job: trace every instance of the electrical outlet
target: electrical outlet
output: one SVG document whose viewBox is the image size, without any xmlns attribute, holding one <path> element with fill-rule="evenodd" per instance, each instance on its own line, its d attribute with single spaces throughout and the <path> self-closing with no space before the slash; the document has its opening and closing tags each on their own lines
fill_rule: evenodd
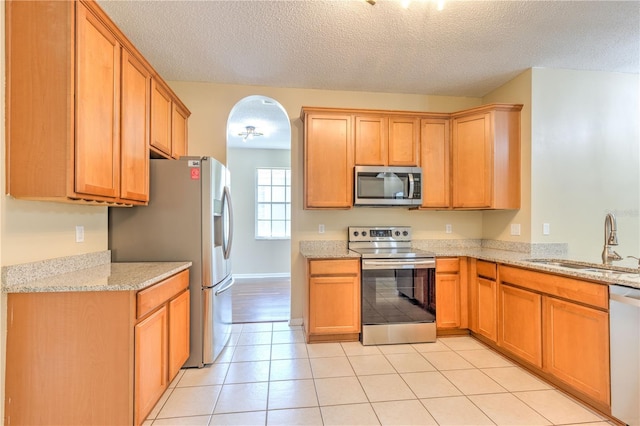
<svg viewBox="0 0 640 426">
<path fill-rule="evenodd" d="M 521 234 L 521 225 L 519 224 L 511 224 L 511 235 L 517 236 Z"/>
<path fill-rule="evenodd" d="M 325 231 L 325 225 L 323 224 L 319 224 L 318 228 L 318 232 L 319 234 L 323 234 Z"/>
<path fill-rule="evenodd" d="M 450 224 L 446 224 L 445 227 L 445 233 L 450 234 L 452 233 L 452 225 Z"/>
<path fill-rule="evenodd" d="M 548 223 L 543 223 L 543 235 L 550 235 L 550 224 Z"/>
<path fill-rule="evenodd" d="M 76 226 L 75 229 L 75 239 L 77 243 L 84 242 L 84 226 Z"/>
</svg>

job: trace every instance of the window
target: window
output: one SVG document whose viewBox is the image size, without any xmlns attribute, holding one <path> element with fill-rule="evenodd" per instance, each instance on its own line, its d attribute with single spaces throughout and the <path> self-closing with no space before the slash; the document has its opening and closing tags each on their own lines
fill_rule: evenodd
<svg viewBox="0 0 640 426">
<path fill-rule="evenodd" d="M 289 239 L 291 234 L 291 173 L 290 169 L 282 168 L 258 168 L 256 175 L 256 239 Z"/>
</svg>

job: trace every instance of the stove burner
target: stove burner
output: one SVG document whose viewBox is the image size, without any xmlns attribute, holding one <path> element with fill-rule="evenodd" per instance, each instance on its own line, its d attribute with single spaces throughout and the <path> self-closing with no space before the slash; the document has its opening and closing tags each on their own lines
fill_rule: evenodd
<svg viewBox="0 0 640 426">
<path fill-rule="evenodd" d="M 390 227 L 348 227 L 349 239 L 349 249 L 358 253 L 364 258 L 378 259 L 389 258 L 403 258 L 407 259 L 420 258 L 436 258 L 433 253 L 417 249 L 411 247 L 411 227 L 401 226 L 394 226 Z"/>
</svg>

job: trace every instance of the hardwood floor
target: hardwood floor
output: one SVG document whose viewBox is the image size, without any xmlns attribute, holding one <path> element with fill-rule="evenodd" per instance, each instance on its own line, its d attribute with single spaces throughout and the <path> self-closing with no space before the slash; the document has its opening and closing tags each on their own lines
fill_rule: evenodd
<svg viewBox="0 0 640 426">
<path fill-rule="evenodd" d="M 290 278 L 265 278 L 259 279 L 235 278 L 236 283 L 233 288 L 232 305 L 232 319 L 234 323 L 268 322 L 289 320 L 290 314 Z"/>
</svg>

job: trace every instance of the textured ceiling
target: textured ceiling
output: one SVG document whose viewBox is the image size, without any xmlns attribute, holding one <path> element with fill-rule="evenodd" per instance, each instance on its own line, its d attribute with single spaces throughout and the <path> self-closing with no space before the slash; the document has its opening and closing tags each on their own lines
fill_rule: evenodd
<svg viewBox="0 0 640 426">
<path fill-rule="evenodd" d="M 444 10 L 438 12 L 432 2 L 413 1 L 407 10 L 398 1 L 380 0 L 373 6 L 362 0 L 306 1 L 126 1 L 98 0 L 103 8 L 166 80 L 214 82 L 218 83 L 283 87 L 481 97 L 530 67 L 541 67 L 638 73 L 640 61 L 640 1 L 446 1 Z"/>
</svg>

